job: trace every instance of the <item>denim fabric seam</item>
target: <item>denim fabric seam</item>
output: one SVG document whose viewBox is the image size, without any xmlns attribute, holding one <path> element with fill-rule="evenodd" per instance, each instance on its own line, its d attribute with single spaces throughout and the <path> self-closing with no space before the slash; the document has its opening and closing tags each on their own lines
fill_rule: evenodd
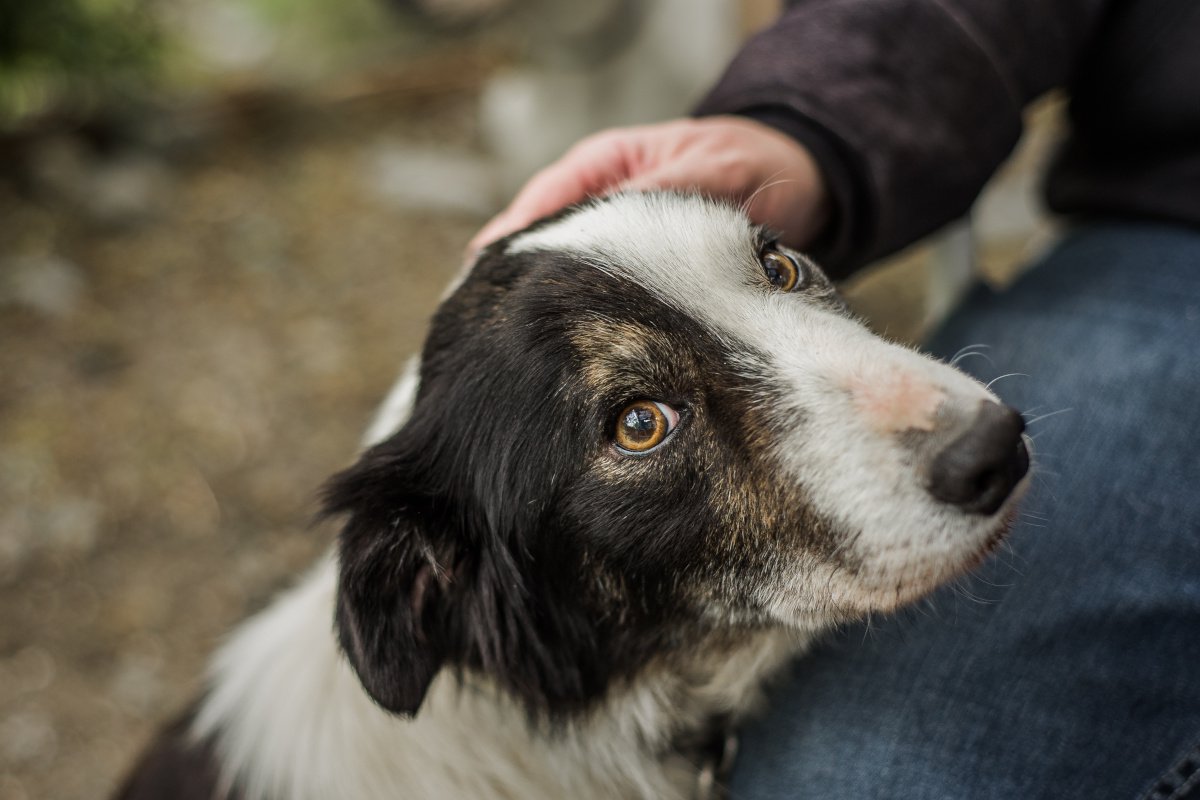
<svg viewBox="0 0 1200 800">
<path fill-rule="evenodd" d="M 1139 800 L 1184 800 L 1193 794 L 1193 790 L 1200 788 L 1200 743 L 1195 743 L 1188 748 L 1153 784 L 1149 790 Z"/>
</svg>

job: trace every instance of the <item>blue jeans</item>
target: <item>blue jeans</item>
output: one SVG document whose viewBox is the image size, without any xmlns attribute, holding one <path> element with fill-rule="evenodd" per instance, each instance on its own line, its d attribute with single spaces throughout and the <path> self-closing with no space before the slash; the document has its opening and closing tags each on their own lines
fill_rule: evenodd
<svg viewBox="0 0 1200 800">
<path fill-rule="evenodd" d="M 1008 403 L 1028 412 L 1038 474 L 1008 548 L 994 557 L 974 576 L 903 613 L 834 634 L 816 653 L 797 662 L 771 698 L 769 714 L 744 731 L 730 794 L 735 798 L 974 800 L 1200 798 L 1200 231 L 1145 224 L 1112 224 L 1080 229 L 1006 292 L 976 291 L 931 343 L 933 352 L 947 359 L 968 345 L 991 345 L 959 365 L 984 381 L 1013 371 L 993 387 Z"/>
</svg>

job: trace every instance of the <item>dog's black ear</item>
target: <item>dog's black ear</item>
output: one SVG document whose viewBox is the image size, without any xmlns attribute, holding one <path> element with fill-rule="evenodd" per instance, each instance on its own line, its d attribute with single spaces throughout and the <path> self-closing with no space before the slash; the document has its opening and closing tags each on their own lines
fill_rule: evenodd
<svg viewBox="0 0 1200 800">
<path fill-rule="evenodd" d="M 564 537 L 546 535 L 545 507 L 556 487 L 527 475 L 567 475 L 568 464 L 535 462 L 516 423 L 493 424 L 495 411 L 485 405 L 497 392 L 443 380 L 419 399 L 408 422 L 391 438 L 365 452 L 356 464 L 333 478 L 325 490 L 325 513 L 346 519 L 338 540 L 339 572 L 336 625 L 341 645 L 367 692 L 384 708 L 398 714 L 416 714 L 436 673 L 445 668 L 479 670 L 535 708 L 577 706 L 606 690 L 608 671 L 595 617 L 583 604 L 576 579 L 553 565 L 578 563 Z M 542 463 L 539 470 L 514 466 L 524 454 L 527 463 Z"/>
<path fill-rule="evenodd" d="M 418 711 L 429 685 L 448 655 L 444 616 L 452 583 L 453 544 L 438 534 L 435 503 L 415 485 L 407 458 L 393 446 L 381 445 L 367 452 L 356 465 L 332 478 L 325 490 L 325 513 L 348 515 L 339 539 L 339 580 L 335 623 L 341 646 L 370 696 L 389 712 L 412 715 Z"/>
</svg>

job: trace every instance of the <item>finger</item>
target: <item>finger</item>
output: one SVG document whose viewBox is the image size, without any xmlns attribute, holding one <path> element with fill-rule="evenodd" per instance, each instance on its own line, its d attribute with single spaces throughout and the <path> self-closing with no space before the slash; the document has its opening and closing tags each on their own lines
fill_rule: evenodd
<svg viewBox="0 0 1200 800">
<path fill-rule="evenodd" d="M 731 195 L 732 189 L 724 181 L 701 174 L 695 169 L 685 165 L 681 166 L 669 166 L 646 173 L 634 176 L 622 182 L 618 188 L 622 191 L 648 191 L 668 189 L 700 193 L 721 197 Z"/>
<path fill-rule="evenodd" d="M 469 249 L 474 251 L 547 215 L 594 195 L 601 194 L 627 177 L 628 161 L 622 154 L 620 141 L 612 135 L 601 135 L 581 142 L 560 159 L 535 175 L 520 191 L 507 208 L 487 223 L 472 240 Z"/>
<path fill-rule="evenodd" d="M 496 215 L 481 228 L 470 241 L 467 247 L 467 258 L 472 258 L 484 247 L 517 229 L 511 225 L 507 210 Z"/>
<path fill-rule="evenodd" d="M 806 243 L 825 221 L 827 214 L 821 194 L 802 178 L 784 177 L 787 172 L 762 180 L 750 180 L 736 170 L 709 172 L 684 164 L 672 164 L 654 171 L 636 176 L 624 182 L 620 189 L 631 191 L 673 190 L 697 193 L 711 198 L 739 204 L 746 215 L 757 224 L 767 225 L 782 235 L 784 240 L 793 244 Z"/>
<path fill-rule="evenodd" d="M 488 221 L 472 239 L 468 247 L 468 252 L 473 253 L 493 242 L 527 226 L 534 221 L 582 199 L 590 194 L 586 186 L 568 175 L 552 176 L 555 180 L 546 180 L 528 184 L 506 209 Z"/>
</svg>

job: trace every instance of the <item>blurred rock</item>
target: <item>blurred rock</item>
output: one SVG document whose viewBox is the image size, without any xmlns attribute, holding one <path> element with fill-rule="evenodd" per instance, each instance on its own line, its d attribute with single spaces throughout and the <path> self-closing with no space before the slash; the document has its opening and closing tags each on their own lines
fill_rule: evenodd
<svg viewBox="0 0 1200 800">
<path fill-rule="evenodd" d="M 39 194 L 68 202 L 80 211 L 91 221 L 102 226 L 125 227 L 148 222 L 164 209 L 170 187 L 170 173 L 160 159 L 146 149 L 132 149 L 114 154 L 98 153 L 79 136 L 69 133 L 59 133 L 36 143 L 30 151 L 26 168 L 34 188 Z"/>
<path fill-rule="evenodd" d="M 90 552 L 96 543 L 100 526 L 102 506 L 93 500 L 75 496 L 65 496 L 54 501 L 53 505 L 44 510 L 40 534 L 41 545 L 62 554 L 77 556 Z"/>
<path fill-rule="evenodd" d="M 6 763 L 14 766 L 35 761 L 48 761 L 53 758 L 57 749 L 58 737 L 48 714 L 36 709 L 29 709 L 11 714 L 0 722 L 0 757 Z"/>
<path fill-rule="evenodd" d="M 251 5 L 226 1 L 222 2 L 191 3 L 185 6 L 186 13 L 177 23 L 178 31 L 197 54 L 215 68 L 229 70 L 246 70 L 260 65 L 268 59 L 274 51 L 279 33 L 266 23 Z"/>
<path fill-rule="evenodd" d="M 90 173 L 80 200 L 83 208 L 97 223 L 113 226 L 128 226 L 144 223 L 158 214 L 164 206 L 169 184 L 169 175 L 164 165 L 148 154 L 128 154 L 115 159 L 97 162 Z"/>
<path fill-rule="evenodd" d="M 498 197 L 494 171 L 489 160 L 469 153 L 455 153 L 393 143 L 375 146 L 364 158 L 367 183 L 378 195 L 403 209 L 417 209 L 430 212 L 464 213 L 484 218 L 498 210 Z"/>
<path fill-rule="evenodd" d="M 73 263 L 59 256 L 49 255 L 17 257 L 0 264 L 0 305 L 15 305 L 49 317 L 62 318 L 74 312 L 85 294 L 86 280 L 82 271 Z"/>
<path fill-rule="evenodd" d="M 0 516 L 0 586 L 20 576 L 23 566 L 36 554 L 46 554 L 57 558 L 78 559 L 92 552 L 98 539 L 101 523 L 102 506 L 96 502 L 79 496 L 62 496 L 49 503 L 32 502 L 28 499 L 20 506 Z"/>
</svg>

